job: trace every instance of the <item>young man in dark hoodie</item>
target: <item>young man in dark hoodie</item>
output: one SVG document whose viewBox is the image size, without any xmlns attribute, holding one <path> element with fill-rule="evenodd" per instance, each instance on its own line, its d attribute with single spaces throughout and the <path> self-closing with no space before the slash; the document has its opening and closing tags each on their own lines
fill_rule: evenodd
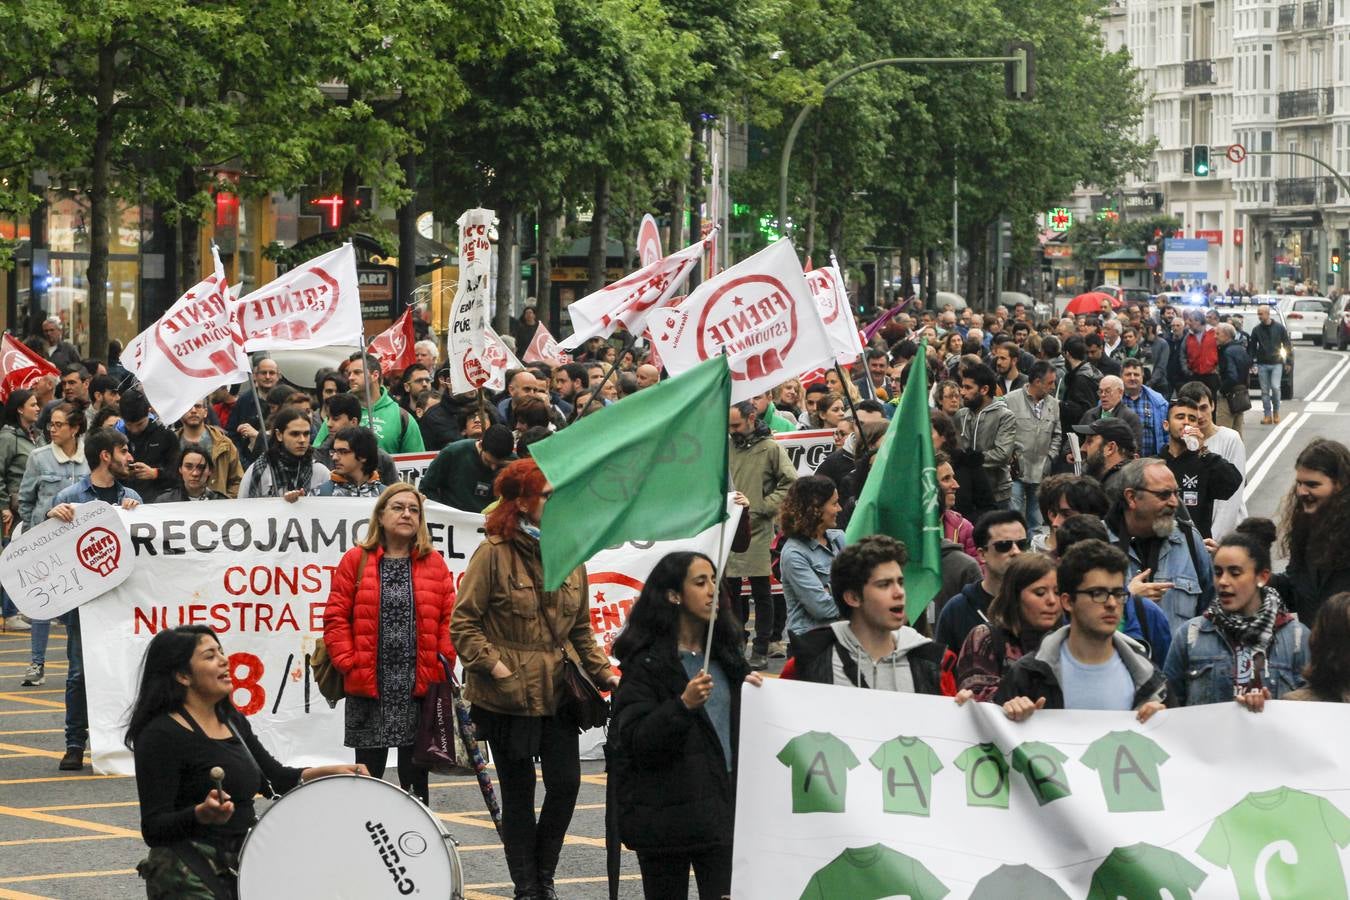
<svg viewBox="0 0 1350 900">
<path fill-rule="evenodd" d="M 1036 653 L 1019 659 L 1003 678 L 993 702 L 1001 704 L 1009 720 L 1023 721 L 1039 709 L 1135 710 L 1141 723 L 1163 708 L 1167 695 L 1165 678 L 1134 641 L 1117 630 L 1130 594 L 1125 586 L 1128 561 L 1123 552 L 1101 540 L 1088 540 L 1075 543 L 1064 555 L 1057 569 L 1060 602 L 1071 623 L 1046 636 Z"/>
<path fill-rule="evenodd" d="M 948 665 L 944 666 L 945 648 L 924 637 L 907 624 L 903 567 L 909 559 L 904 544 L 884 535 L 871 535 L 842 550 L 831 565 L 831 592 L 845 619 L 791 636 L 791 656 L 780 677 L 826 684 L 925 694 L 953 694 L 955 685 Z"/>
</svg>

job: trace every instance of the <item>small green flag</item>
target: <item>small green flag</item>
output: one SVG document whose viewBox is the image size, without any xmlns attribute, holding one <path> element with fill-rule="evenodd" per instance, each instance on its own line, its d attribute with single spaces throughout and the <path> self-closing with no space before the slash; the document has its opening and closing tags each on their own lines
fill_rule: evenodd
<svg viewBox="0 0 1350 900">
<path fill-rule="evenodd" d="M 906 544 L 910 562 L 905 566 L 906 614 L 911 623 L 916 622 L 941 587 L 941 520 L 928 401 L 926 346 L 921 346 L 911 365 L 909 377 L 896 412 L 889 425 L 883 445 L 874 460 L 845 533 L 849 545 L 871 534 L 886 534 Z"/>
<path fill-rule="evenodd" d="M 585 417 L 552 436 L 531 446 L 531 454 L 552 485 L 553 494 L 544 509 L 541 525 L 541 549 L 546 590 L 556 590 L 569 574 L 600 550 L 627 541 L 655 541 L 691 537 L 725 519 L 728 466 L 728 416 L 732 381 L 724 356 L 707 360 L 681 375 L 652 386 Z"/>
</svg>

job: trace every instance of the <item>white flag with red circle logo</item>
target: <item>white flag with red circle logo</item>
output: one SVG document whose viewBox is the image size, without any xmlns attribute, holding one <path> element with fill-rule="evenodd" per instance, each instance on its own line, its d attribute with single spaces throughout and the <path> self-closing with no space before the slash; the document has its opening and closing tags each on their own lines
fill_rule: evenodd
<svg viewBox="0 0 1350 900">
<path fill-rule="evenodd" d="M 364 336 L 354 247 L 349 242 L 336 249 L 309 260 L 262 287 L 234 301 L 233 310 L 247 351 L 311 349 L 332 346 L 364 346 Z"/>
<path fill-rule="evenodd" d="M 13 390 L 29 389 L 44 375 L 50 374 L 59 377 L 61 373 L 51 362 L 29 348 L 7 331 L 0 339 L 0 402 L 6 401 Z"/>
<path fill-rule="evenodd" d="M 228 298 L 225 274 L 217 251 L 213 247 L 214 273 L 188 291 L 154 324 L 129 342 L 121 357 L 122 365 L 140 380 L 147 397 L 163 422 L 176 422 L 191 406 L 219 386 L 243 382 L 249 377 L 250 367 Z"/>
<path fill-rule="evenodd" d="M 841 274 L 836 263 L 806 273 L 806 280 L 816 301 L 821 318 L 834 349 L 836 361 L 842 365 L 854 362 L 863 351 L 858 329 L 851 310 Z"/>
<path fill-rule="evenodd" d="M 447 344 L 448 360 L 454 393 L 466 393 L 487 385 L 500 353 L 486 341 L 491 280 L 492 246 L 490 233 L 495 214 L 491 209 L 475 208 L 465 211 L 457 221 L 459 241 L 459 282 L 453 303 Z"/>
<path fill-rule="evenodd" d="M 538 324 L 534 335 L 524 352 L 523 358 L 526 363 L 539 362 L 544 362 L 555 366 L 572 362 L 572 355 L 562 348 L 542 322 Z"/>
<path fill-rule="evenodd" d="M 621 322 L 631 334 L 640 334 L 646 326 L 650 313 L 679 292 L 706 250 L 708 243 L 706 238 L 644 267 L 568 306 L 574 332 L 559 343 L 565 349 L 574 350 L 592 337 L 608 337 Z"/>
<path fill-rule="evenodd" d="M 382 375 L 405 369 L 415 361 L 415 334 L 411 306 L 391 326 L 372 339 L 367 350 L 379 360 Z"/>
<path fill-rule="evenodd" d="M 764 392 L 813 367 L 833 365 L 835 353 L 799 261 L 789 240 L 783 239 L 698 286 L 682 303 L 651 316 L 649 328 L 667 370 L 675 377 L 714 355 L 726 353 L 732 377 L 732 402 L 736 402 Z"/>
</svg>

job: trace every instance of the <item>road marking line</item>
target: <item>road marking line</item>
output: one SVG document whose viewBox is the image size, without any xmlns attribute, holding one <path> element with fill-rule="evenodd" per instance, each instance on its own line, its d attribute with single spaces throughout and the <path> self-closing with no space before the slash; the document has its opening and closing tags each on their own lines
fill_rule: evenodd
<svg viewBox="0 0 1350 900">
<path fill-rule="evenodd" d="M 1305 404 L 1303 412 L 1314 414 L 1325 414 L 1334 413 L 1338 410 L 1339 403 L 1334 401 L 1313 401 Z"/>
<path fill-rule="evenodd" d="M 101 834 L 97 835 L 87 835 L 23 839 L 0 841 L 0 846 L 19 846 L 33 844 L 64 843 L 121 839 L 128 839 L 118 835 L 110 835 Z M 0 898 L 5 896 L 0 892 Z"/>
<path fill-rule="evenodd" d="M 63 714 L 63 709 L 34 709 L 32 710 L 10 710 L 0 711 L 0 716 L 11 715 L 26 715 L 45 714 L 52 715 Z"/>
<path fill-rule="evenodd" d="M 123 779 L 129 779 L 133 776 L 93 774 L 95 775 L 79 775 L 40 777 L 33 778 L 0 780 L 0 786 L 60 782 Z"/>
<path fill-rule="evenodd" d="M 139 806 L 139 801 L 120 801 L 118 802 L 111 802 L 75 805 L 66 805 L 35 807 L 27 808 L 33 812 L 52 812 L 131 807 Z"/>
<path fill-rule="evenodd" d="M 63 734 L 65 729 L 29 729 L 23 730 L 0 731 L 0 736 L 14 736 L 27 735 L 50 734 Z"/>
<path fill-rule="evenodd" d="M 0 806 L 0 815 L 75 828 L 116 836 L 141 838 L 140 832 L 122 827 L 61 816 L 52 815 L 19 808 Z"/>
<path fill-rule="evenodd" d="M 608 880 L 607 876 L 588 876 L 584 877 L 576 877 L 556 878 L 554 883 L 558 885 L 567 884 L 586 884 L 603 883 Z M 469 885 L 465 886 L 466 890 L 487 890 L 505 888 L 513 888 L 513 883 L 489 883 Z M 619 880 L 637 880 L 641 879 L 641 874 L 620 874 Z"/>
<path fill-rule="evenodd" d="M 1309 398 L 1314 401 L 1325 401 L 1335 390 L 1348 372 L 1350 372 L 1350 358 L 1346 358 L 1347 366 L 1342 368 L 1336 376 L 1319 395 L 1316 394 Z"/>
<path fill-rule="evenodd" d="M 1244 499 L 1250 501 L 1273 465 L 1280 457 L 1302 425 L 1309 419 L 1305 416 L 1297 419 L 1297 424 L 1287 430 L 1273 450 L 1265 456 L 1261 464 L 1248 481 L 1243 493 Z"/>
<path fill-rule="evenodd" d="M 1253 471 L 1269 450 L 1279 439 L 1282 433 L 1300 419 L 1300 412 L 1292 412 L 1283 418 L 1247 458 L 1246 465 L 1247 471 Z"/>
<path fill-rule="evenodd" d="M 1331 368 L 1315 386 L 1308 396 L 1307 400 L 1316 400 L 1323 399 L 1319 394 L 1328 381 L 1339 372 L 1350 366 L 1350 357 L 1342 357 Z"/>
<path fill-rule="evenodd" d="M 64 701 L 60 702 L 29 697 L 11 692 L 6 693 L 0 693 L 0 701 L 5 701 L 14 702 L 59 709 L 64 709 L 65 705 Z"/>
<path fill-rule="evenodd" d="M 63 752 L 46 750 L 20 745 L 4 743 L 0 743 L 0 750 L 19 753 L 29 757 L 42 757 L 60 760 L 65 756 Z"/>
<path fill-rule="evenodd" d="M 56 873 L 0 878 L 0 884 L 12 884 L 53 880 L 79 878 L 98 878 L 102 877 L 132 875 L 137 874 L 137 869 L 125 869 Z"/>
<path fill-rule="evenodd" d="M 55 900 L 55 898 L 48 898 L 44 896 L 15 891 L 0 889 L 0 900 Z"/>
</svg>

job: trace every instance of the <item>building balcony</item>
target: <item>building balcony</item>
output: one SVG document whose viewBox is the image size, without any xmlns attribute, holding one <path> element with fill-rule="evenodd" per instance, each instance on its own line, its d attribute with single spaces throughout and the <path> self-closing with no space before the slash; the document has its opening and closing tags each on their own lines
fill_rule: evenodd
<svg viewBox="0 0 1350 900">
<path fill-rule="evenodd" d="M 1278 17 L 1277 32 L 1287 32 L 1295 30 L 1298 16 L 1299 5 L 1296 3 L 1281 5 L 1278 10 Z"/>
<path fill-rule="evenodd" d="M 1336 180 L 1330 177 L 1308 177 L 1276 180 L 1276 205 L 1281 206 L 1319 206 L 1336 204 L 1338 196 L 1338 186 Z"/>
<path fill-rule="evenodd" d="M 1187 87 L 1211 85 L 1215 84 L 1214 61 L 1209 59 L 1186 60 L 1184 71 L 1184 85 Z"/>
<path fill-rule="evenodd" d="M 1278 96 L 1277 119 L 1282 120 L 1294 118 L 1323 117 L 1331 115 L 1334 110 L 1333 90 L 1329 88 L 1315 88 L 1303 90 L 1279 92 Z"/>
<path fill-rule="evenodd" d="M 1319 27 L 1320 23 L 1320 0 L 1312 0 L 1303 4 L 1302 26 L 1305 30 Z"/>
</svg>

